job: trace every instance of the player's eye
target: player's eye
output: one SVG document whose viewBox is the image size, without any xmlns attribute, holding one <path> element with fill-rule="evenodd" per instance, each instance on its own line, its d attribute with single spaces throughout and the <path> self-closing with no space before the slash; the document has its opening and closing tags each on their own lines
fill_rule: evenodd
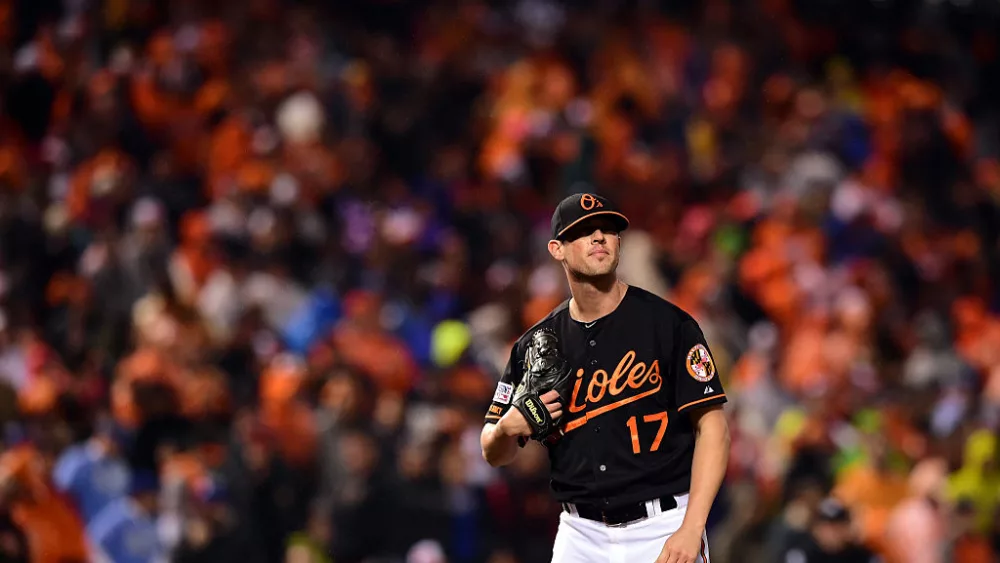
<svg viewBox="0 0 1000 563">
<path fill-rule="evenodd" d="M 572 229 L 568 232 L 565 237 L 567 241 L 574 241 L 586 237 L 591 237 L 598 229 L 606 236 L 618 236 L 618 230 L 611 222 L 603 223 L 592 223 L 579 226 Z"/>
</svg>

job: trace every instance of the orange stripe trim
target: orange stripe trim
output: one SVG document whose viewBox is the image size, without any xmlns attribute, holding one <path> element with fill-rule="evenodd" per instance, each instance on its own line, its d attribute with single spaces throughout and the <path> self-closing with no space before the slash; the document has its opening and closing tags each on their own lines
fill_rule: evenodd
<svg viewBox="0 0 1000 563">
<path fill-rule="evenodd" d="M 706 553 L 706 542 L 704 538 L 703 537 L 701 544 L 701 555 L 702 563 L 710 563 L 708 557 Z"/>
<path fill-rule="evenodd" d="M 691 402 L 688 403 L 678 408 L 678 412 L 679 412 L 691 406 L 699 404 L 708 401 L 720 398 L 727 396 L 723 393 L 723 394 L 714 395 L 710 397 L 708 397 Z"/>
<path fill-rule="evenodd" d="M 660 386 L 657 387 L 638 394 L 598 408 L 588 412 L 583 416 L 567 423 L 563 432 L 569 432 L 586 424 L 589 420 L 615 409 L 660 391 Z"/>
<path fill-rule="evenodd" d="M 558 232 L 556 238 L 560 237 L 568 230 L 577 224 L 589 218 L 600 215 L 614 215 L 624 219 L 626 223 L 626 227 L 630 225 L 630 223 L 627 217 L 621 213 L 613 211 L 596 211 L 598 212 L 589 213 L 571 223 Z"/>
<path fill-rule="evenodd" d="M 498 415 L 489 414 L 484 418 L 491 419 L 499 419 L 502 417 Z"/>
</svg>

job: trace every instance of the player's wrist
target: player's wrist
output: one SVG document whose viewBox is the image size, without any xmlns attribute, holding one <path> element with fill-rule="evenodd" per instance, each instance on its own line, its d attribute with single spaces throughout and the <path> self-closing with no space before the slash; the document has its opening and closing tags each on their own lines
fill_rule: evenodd
<svg viewBox="0 0 1000 563">
<path fill-rule="evenodd" d="M 517 436 L 512 427 L 511 418 L 507 414 L 498 421 L 495 431 L 497 433 L 502 437 L 507 438 L 513 438 Z"/>
<path fill-rule="evenodd" d="M 689 532 L 696 535 L 701 535 L 706 529 L 706 524 L 701 524 L 697 522 L 687 519 L 685 519 L 681 524 L 677 530 L 682 531 Z"/>
</svg>

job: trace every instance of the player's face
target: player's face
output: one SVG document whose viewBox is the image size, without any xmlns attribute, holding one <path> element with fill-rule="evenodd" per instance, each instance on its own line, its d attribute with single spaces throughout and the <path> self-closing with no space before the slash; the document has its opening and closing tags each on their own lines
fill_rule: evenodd
<svg viewBox="0 0 1000 563">
<path fill-rule="evenodd" d="M 555 244 L 551 250 L 555 258 L 563 262 L 570 272 L 583 278 L 595 278 L 608 276 L 616 271 L 619 262 L 620 240 L 618 229 L 613 221 L 603 217 L 596 217 L 576 225 L 566 233 L 561 244 Z"/>
</svg>

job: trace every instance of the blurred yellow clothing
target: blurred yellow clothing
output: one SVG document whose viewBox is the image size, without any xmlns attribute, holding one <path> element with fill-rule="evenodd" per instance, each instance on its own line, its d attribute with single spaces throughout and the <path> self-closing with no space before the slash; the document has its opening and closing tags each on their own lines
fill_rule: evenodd
<svg viewBox="0 0 1000 563">
<path fill-rule="evenodd" d="M 291 563 L 333 563 L 333 560 L 325 554 L 323 548 L 314 540 L 304 533 L 296 533 L 291 536 L 289 540 L 289 547 L 287 561 Z"/>
<path fill-rule="evenodd" d="M 965 498 L 972 502 L 976 509 L 976 517 L 977 529 L 985 533 L 991 529 L 994 515 L 1000 499 L 1000 470 L 996 462 L 996 437 L 988 430 L 980 430 L 971 434 L 965 444 L 963 466 L 949 477 L 947 488 L 948 497 L 953 503 Z M 994 461 L 991 467 L 986 466 L 990 459 Z"/>
</svg>

